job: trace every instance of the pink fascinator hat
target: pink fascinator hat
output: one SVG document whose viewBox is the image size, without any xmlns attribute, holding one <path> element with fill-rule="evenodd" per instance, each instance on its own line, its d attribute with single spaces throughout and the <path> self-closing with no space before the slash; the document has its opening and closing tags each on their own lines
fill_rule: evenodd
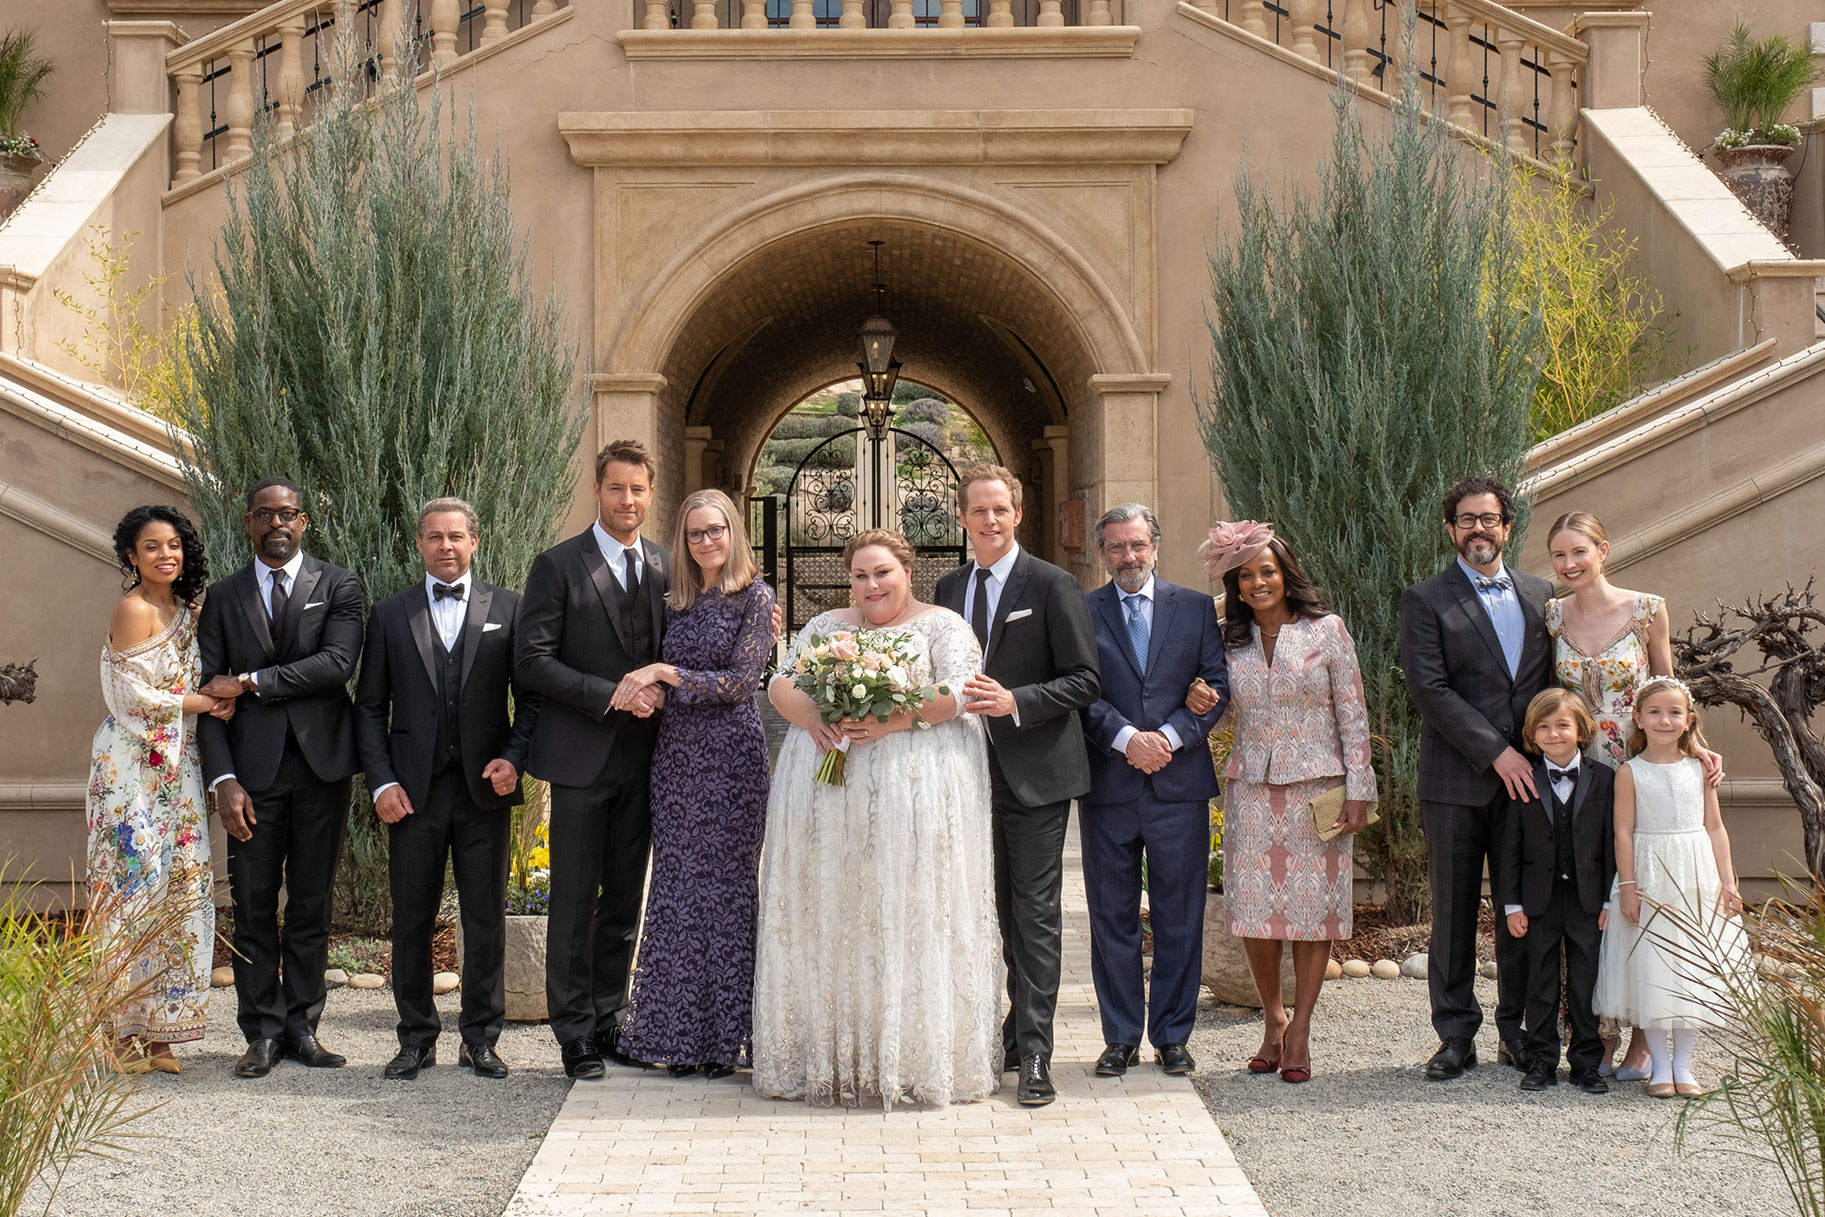
<svg viewBox="0 0 1825 1217">
<path fill-rule="evenodd" d="M 1233 522 L 1221 522 L 1209 529 L 1208 539 L 1198 547 L 1197 554 L 1204 560 L 1211 582 L 1219 581 L 1226 574 L 1253 558 L 1276 537 L 1270 523 L 1242 520 Z"/>
</svg>

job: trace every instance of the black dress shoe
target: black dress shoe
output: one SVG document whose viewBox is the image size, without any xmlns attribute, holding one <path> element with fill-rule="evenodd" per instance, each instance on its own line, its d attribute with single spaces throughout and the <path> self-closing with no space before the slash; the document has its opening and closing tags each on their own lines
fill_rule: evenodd
<svg viewBox="0 0 1825 1217">
<path fill-rule="evenodd" d="M 1556 1085 L 1558 1081 L 1556 1062 L 1549 1063 L 1543 1059 L 1529 1066 L 1525 1076 L 1520 1084 L 1520 1089 L 1529 1092 L 1539 1092 Z"/>
<path fill-rule="evenodd" d="M 595 1043 L 600 1051 L 600 1055 L 618 1066 L 643 1070 L 654 1068 L 651 1064 L 628 1055 L 621 1049 L 621 1034 L 619 1025 L 612 1021 L 598 1027 Z"/>
<path fill-rule="evenodd" d="M 1169 1075 L 1180 1076 L 1190 1074 L 1195 1068 L 1195 1063 L 1184 1043 L 1159 1045 L 1158 1058 L 1163 1071 Z"/>
<path fill-rule="evenodd" d="M 1506 1064 L 1518 1070 L 1525 1071 L 1529 1069 L 1529 1058 L 1525 1039 L 1517 1037 L 1501 1040 L 1498 1046 L 1497 1057 L 1498 1064 Z"/>
<path fill-rule="evenodd" d="M 1601 1095 L 1610 1093 L 1610 1086 L 1595 1067 L 1573 1071 L 1570 1082 L 1586 1094 Z"/>
<path fill-rule="evenodd" d="M 1004 1058 L 1001 1072 L 1018 1072 L 1021 1067 L 1021 1056 L 1016 1047 L 1005 1047 L 1004 1052 Z"/>
<path fill-rule="evenodd" d="M 1478 1064 L 1473 1040 L 1466 1037 L 1447 1037 L 1424 1068 L 1428 1080 L 1449 1080 L 1459 1077 L 1467 1069 L 1473 1068 Z"/>
<path fill-rule="evenodd" d="M 477 1077 L 498 1079 L 507 1077 L 508 1067 L 490 1044 L 472 1044 L 465 1042 L 459 1052 L 458 1065 L 470 1068 Z"/>
<path fill-rule="evenodd" d="M 402 1046 L 398 1053 L 383 1069 L 383 1077 L 388 1080 L 415 1081 L 421 1069 L 435 1066 L 435 1045 L 413 1046 Z"/>
<path fill-rule="evenodd" d="M 707 1062 L 700 1067 L 704 1077 L 709 1080 L 718 1080 L 732 1076 L 736 1071 L 736 1065 L 717 1062 Z"/>
<path fill-rule="evenodd" d="M 314 1034 L 308 1034 L 282 1041 L 282 1055 L 312 1068 L 340 1068 L 346 1065 L 346 1058 L 323 1047 Z"/>
<path fill-rule="evenodd" d="M 1054 1101 L 1056 1093 L 1049 1075 L 1049 1067 L 1045 1058 L 1037 1054 L 1030 1054 L 1021 1058 L 1017 1091 L 1017 1102 L 1023 1106 L 1044 1106 Z"/>
<path fill-rule="evenodd" d="M 602 1078 L 606 1071 L 602 1055 L 598 1052 L 594 1041 L 587 1036 L 577 1038 L 562 1046 L 561 1055 L 564 1070 L 570 1078 L 583 1080 L 593 1080 Z"/>
<path fill-rule="evenodd" d="M 1140 1059 L 1139 1047 L 1123 1044 L 1111 1044 L 1106 1046 L 1095 1065 L 1095 1075 L 1104 1077 L 1123 1076 L 1130 1066 L 1137 1065 Z"/>
<path fill-rule="evenodd" d="M 667 1070 L 671 1077 L 680 1079 L 692 1076 L 698 1072 L 699 1066 L 695 1064 L 681 1063 L 668 1065 Z"/>
<path fill-rule="evenodd" d="M 262 1037 L 250 1042 L 234 1067 L 234 1076 L 241 1078 L 256 1078 L 266 1076 L 272 1069 L 280 1054 L 279 1040 Z"/>
</svg>

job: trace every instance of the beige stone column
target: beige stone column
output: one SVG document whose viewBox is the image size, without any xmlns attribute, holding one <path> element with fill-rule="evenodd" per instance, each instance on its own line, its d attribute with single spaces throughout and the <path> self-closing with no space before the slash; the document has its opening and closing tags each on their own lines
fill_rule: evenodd
<svg viewBox="0 0 1825 1217">
<path fill-rule="evenodd" d="M 586 455 L 592 462 L 595 453 L 610 442 L 620 439 L 636 439 L 656 454 L 663 451 L 660 423 L 661 396 L 668 382 L 663 375 L 655 373 L 612 374 L 599 372 L 587 378 L 593 395 L 593 433 L 586 439 Z M 680 470 L 660 468 L 660 483 L 681 484 Z"/>
<path fill-rule="evenodd" d="M 1059 538 L 1059 506 L 1068 494 L 1069 462 L 1068 428 L 1064 426 L 1046 426 L 1041 438 L 1032 441 L 1031 446 L 1039 467 L 1040 501 L 1028 510 L 1044 511 L 1039 532 L 1043 536 L 1042 557 L 1062 566 Z"/>
<path fill-rule="evenodd" d="M 1158 396 L 1172 380 L 1168 373 L 1096 374 L 1088 378 L 1092 395 L 1085 427 L 1088 452 L 1081 463 L 1088 480 L 1076 480 L 1073 489 L 1087 489 L 1086 524 L 1092 522 L 1112 505 L 1133 501 L 1155 506 L 1158 492 L 1157 420 Z"/>
<path fill-rule="evenodd" d="M 706 426 L 687 426 L 684 430 L 685 459 L 683 493 L 687 495 L 700 489 L 717 487 L 721 484 L 716 471 L 725 442 L 712 438 L 712 428 Z"/>
<path fill-rule="evenodd" d="M 1646 61 L 1646 41 L 1650 13 L 1645 12 L 1592 12 L 1576 16 L 1571 32 L 1589 47 L 1589 57 L 1580 82 L 1580 107 L 1588 109 L 1632 108 L 1643 105 L 1642 76 Z"/>
<path fill-rule="evenodd" d="M 172 113 L 172 82 L 166 70 L 166 55 L 188 40 L 178 26 L 170 21 L 110 21 L 105 24 L 109 41 L 109 95 L 112 113 Z"/>
</svg>

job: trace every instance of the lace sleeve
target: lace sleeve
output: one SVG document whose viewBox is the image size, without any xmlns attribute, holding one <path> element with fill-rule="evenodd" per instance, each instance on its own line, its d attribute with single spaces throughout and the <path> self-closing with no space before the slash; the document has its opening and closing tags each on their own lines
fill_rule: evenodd
<svg viewBox="0 0 1825 1217">
<path fill-rule="evenodd" d="M 960 695 L 961 686 L 968 678 L 981 670 L 982 652 L 971 629 L 961 616 L 948 610 L 941 610 L 932 614 L 926 637 L 936 685 L 947 687 L 952 693 Z"/>
<path fill-rule="evenodd" d="M 160 744 L 168 745 L 182 738 L 185 723 L 181 708 L 186 688 L 165 689 L 154 683 L 138 657 L 119 654 L 110 647 L 103 647 L 101 674 L 104 702 L 118 725 L 127 733 L 141 737 L 148 747 Z"/>
<path fill-rule="evenodd" d="M 754 698 L 772 646 L 771 613 L 775 598 L 772 589 L 757 580 L 746 594 L 746 601 L 727 668 L 702 670 L 677 669 L 680 684 L 667 693 L 668 703 L 679 705 L 736 704 Z"/>
</svg>

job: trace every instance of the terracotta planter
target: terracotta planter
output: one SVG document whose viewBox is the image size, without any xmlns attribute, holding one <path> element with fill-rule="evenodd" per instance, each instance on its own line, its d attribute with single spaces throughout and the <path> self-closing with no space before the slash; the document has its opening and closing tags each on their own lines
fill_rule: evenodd
<svg viewBox="0 0 1825 1217">
<path fill-rule="evenodd" d="M 1223 893 L 1212 891 L 1207 896 L 1203 945 L 1202 982 L 1217 1000 L 1226 1004 L 1248 1008 L 1260 1008 L 1261 1001 L 1248 968 L 1242 940 L 1227 932 L 1225 899 Z M 1289 1006 L 1294 1002 L 1295 982 L 1291 951 L 1283 948 L 1281 963 L 1281 994 L 1283 1003 Z"/>
<path fill-rule="evenodd" d="M 1793 205 L 1794 186 L 1792 174 L 1784 164 L 1796 150 L 1796 146 L 1779 144 L 1755 144 L 1716 152 L 1720 165 L 1719 175 L 1751 213 L 1783 242 L 1787 241 Z"/>
<path fill-rule="evenodd" d="M 507 915 L 506 919 L 504 971 L 506 1016 L 508 1022 L 542 1022 L 548 1017 L 546 993 L 546 969 L 547 917 L 540 915 Z M 455 927 L 456 948 L 460 964 L 463 948 L 462 927 L 459 919 Z"/>
<path fill-rule="evenodd" d="M 35 171 L 42 162 L 38 159 L 13 156 L 0 157 L 0 221 L 11 215 L 33 188 Z"/>
</svg>

